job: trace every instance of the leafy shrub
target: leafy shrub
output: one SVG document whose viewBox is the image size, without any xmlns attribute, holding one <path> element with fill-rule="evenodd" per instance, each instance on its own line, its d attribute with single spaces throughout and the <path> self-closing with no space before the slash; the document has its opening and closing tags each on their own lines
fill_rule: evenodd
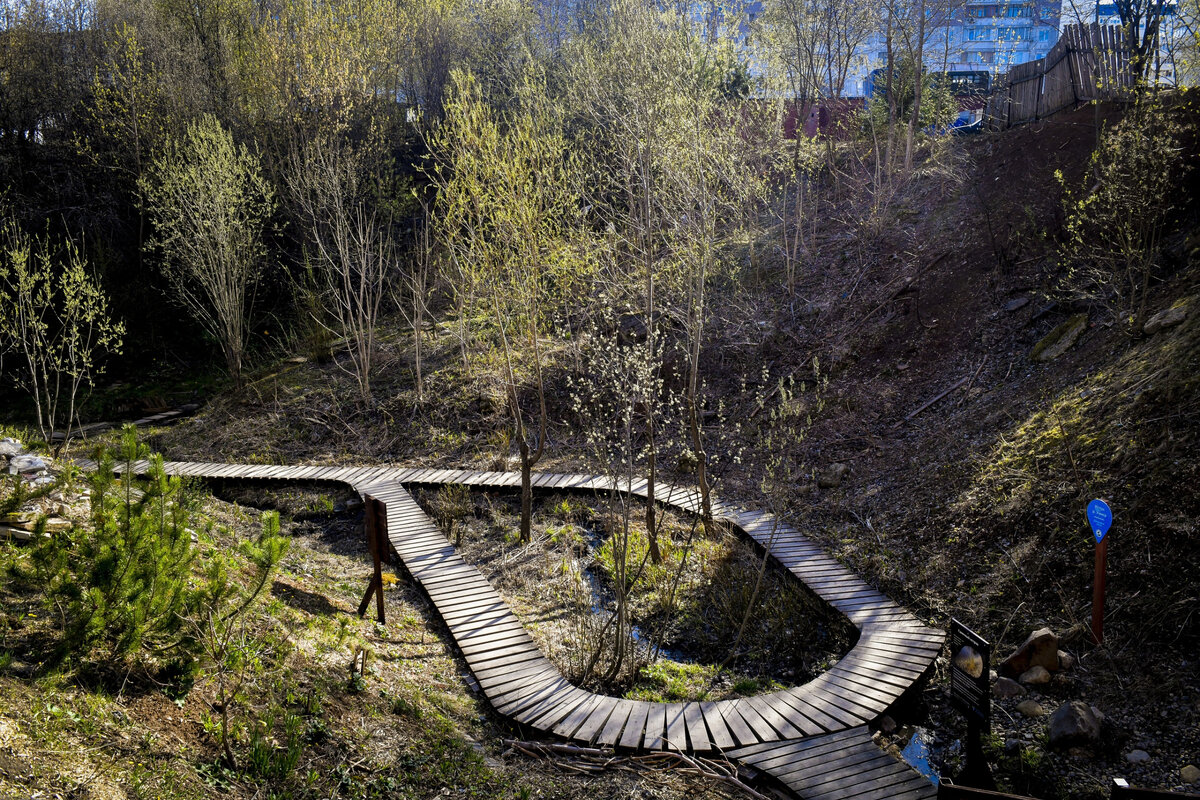
<svg viewBox="0 0 1200 800">
<path fill-rule="evenodd" d="M 1055 175 L 1064 187 L 1065 237 L 1060 256 L 1066 267 L 1059 286 L 1069 297 L 1103 305 L 1138 331 L 1144 322 L 1148 292 L 1160 261 L 1162 239 L 1179 193 L 1185 164 L 1180 151 L 1181 126 L 1157 102 L 1139 102 L 1118 124 L 1104 131 L 1090 161 L 1083 185 L 1076 188 L 1067 187 L 1061 171 Z"/>
</svg>

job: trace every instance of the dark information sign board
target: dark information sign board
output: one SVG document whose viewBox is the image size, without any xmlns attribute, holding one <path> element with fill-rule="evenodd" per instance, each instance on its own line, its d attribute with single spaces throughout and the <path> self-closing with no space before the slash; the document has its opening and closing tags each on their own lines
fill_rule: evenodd
<svg viewBox="0 0 1200 800">
<path fill-rule="evenodd" d="M 957 620 L 952 618 L 950 630 L 951 661 L 950 666 L 951 703 L 969 719 L 987 724 L 990 720 L 990 687 L 989 682 L 990 644 Z"/>
</svg>

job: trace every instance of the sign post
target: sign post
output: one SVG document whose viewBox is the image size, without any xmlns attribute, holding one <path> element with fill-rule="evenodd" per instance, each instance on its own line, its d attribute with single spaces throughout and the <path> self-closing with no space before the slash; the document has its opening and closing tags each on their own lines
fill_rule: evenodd
<svg viewBox="0 0 1200 800">
<path fill-rule="evenodd" d="M 966 776 L 976 786 L 991 784 L 991 776 L 982 749 L 982 736 L 985 729 L 990 729 L 990 683 L 989 678 L 990 644 L 956 619 L 951 618 L 950 645 L 951 651 L 950 676 L 951 702 L 967 719 L 968 729 Z"/>
<path fill-rule="evenodd" d="M 1111 526 L 1113 518 L 1111 510 L 1103 500 L 1094 499 L 1088 505 L 1085 513 L 1096 544 L 1091 626 L 1094 642 L 1098 645 L 1103 643 L 1103 631 L 1104 603 L 1106 587 L 1106 567 L 1107 545 L 1106 535 Z"/>
</svg>

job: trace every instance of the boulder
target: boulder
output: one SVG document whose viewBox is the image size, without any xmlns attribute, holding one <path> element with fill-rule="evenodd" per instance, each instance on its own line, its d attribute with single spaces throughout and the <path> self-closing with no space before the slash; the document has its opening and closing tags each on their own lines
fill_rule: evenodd
<svg viewBox="0 0 1200 800">
<path fill-rule="evenodd" d="M 1045 668 L 1041 666 L 1033 666 L 1021 675 L 1019 679 L 1020 683 L 1027 685 L 1042 685 L 1050 682 L 1051 677 L 1049 671 Z"/>
<path fill-rule="evenodd" d="M 1200 783 L 1200 768 L 1192 764 L 1189 764 L 1180 769 L 1180 777 L 1185 784 L 1195 784 Z"/>
<path fill-rule="evenodd" d="M 1026 699 L 1017 705 L 1017 711 L 1026 717 L 1033 718 L 1044 716 L 1046 712 L 1043 706 L 1036 701 L 1031 699 Z"/>
<path fill-rule="evenodd" d="M 8 473 L 11 474 L 35 472 L 43 472 L 48 469 L 48 465 L 46 461 L 39 457 L 27 454 L 14 456 L 9 459 L 8 468 Z"/>
<path fill-rule="evenodd" d="M 1026 694 L 1027 690 L 1016 681 L 1009 678 L 1001 677 L 996 680 L 993 686 L 993 692 L 994 696 L 1000 699 L 1010 699 L 1022 696 Z"/>
<path fill-rule="evenodd" d="M 22 443 L 18 440 L 14 438 L 9 437 L 0 439 L 0 456 L 10 457 L 22 454 L 24 452 Z"/>
<path fill-rule="evenodd" d="M 1086 314 L 1076 314 L 1056 327 L 1035 345 L 1030 355 L 1032 361 L 1042 363 L 1050 362 L 1063 354 L 1075 344 L 1087 328 L 1088 318 Z"/>
<path fill-rule="evenodd" d="M 1093 711 L 1086 703 L 1076 700 L 1061 705 L 1049 718 L 1049 742 L 1052 747 L 1065 748 L 1096 744 L 1100 738 L 1100 723 Z"/>
<path fill-rule="evenodd" d="M 1143 332 L 1147 335 L 1152 335 L 1160 331 L 1177 325 L 1184 321 L 1188 314 L 1188 306 L 1185 304 L 1172 307 L 1159 312 L 1149 319 L 1143 327 Z"/>
<path fill-rule="evenodd" d="M 1150 754 L 1144 750 L 1139 749 L 1135 749 L 1126 754 L 1125 759 L 1129 764 L 1140 764 L 1150 760 Z"/>
<path fill-rule="evenodd" d="M 1033 632 L 1019 648 L 1001 663 L 999 671 L 1001 675 L 1016 678 L 1035 666 L 1040 666 L 1051 672 L 1059 669 L 1058 654 L 1058 638 L 1050 628 L 1043 628 Z"/>
<path fill-rule="evenodd" d="M 835 488 L 840 486 L 845 476 L 849 473 L 849 469 L 848 465 L 839 462 L 830 465 L 817 479 L 817 483 L 820 488 L 825 489 Z"/>
</svg>

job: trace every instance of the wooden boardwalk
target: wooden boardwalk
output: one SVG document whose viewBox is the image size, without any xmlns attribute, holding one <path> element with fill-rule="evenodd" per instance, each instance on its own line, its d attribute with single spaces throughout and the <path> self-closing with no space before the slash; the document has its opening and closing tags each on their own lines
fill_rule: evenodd
<svg viewBox="0 0 1200 800">
<path fill-rule="evenodd" d="M 932 784 L 873 744 L 866 728 L 926 672 L 942 648 L 944 633 L 930 628 L 846 569 L 789 525 L 767 513 L 713 501 L 713 515 L 739 528 L 859 630 L 859 641 L 834 667 L 802 686 L 744 699 L 709 702 L 659 703 L 611 698 L 576 688 L 548 660 L 481 572 L 464 560 L 406 490 L 405 484 L 460 484 L 485 488 L 517 488 L 521 477 L 516 473 L 417 468 L 284 466 L 166 462 L 168 474 L 244 480 L 331 481 L 346 484 L 381 501 L 388 540 L 410 574 L 426 591 L 489 702 L 498 712 L 529 728 L 586 744 L 633 749 L 722 752 L 771 775 L 803 798 L 918 798 L 934 796 Z M 645 498 L 645 483 L 615 485 L 606 477 L 542 473 L 534 477 L 534 488 L 585 491 L 622 491 Z M 700 500 L 694 490 L 659 485 L 655 499 L 683 511 L 697 512 Z"/>
</svg>

